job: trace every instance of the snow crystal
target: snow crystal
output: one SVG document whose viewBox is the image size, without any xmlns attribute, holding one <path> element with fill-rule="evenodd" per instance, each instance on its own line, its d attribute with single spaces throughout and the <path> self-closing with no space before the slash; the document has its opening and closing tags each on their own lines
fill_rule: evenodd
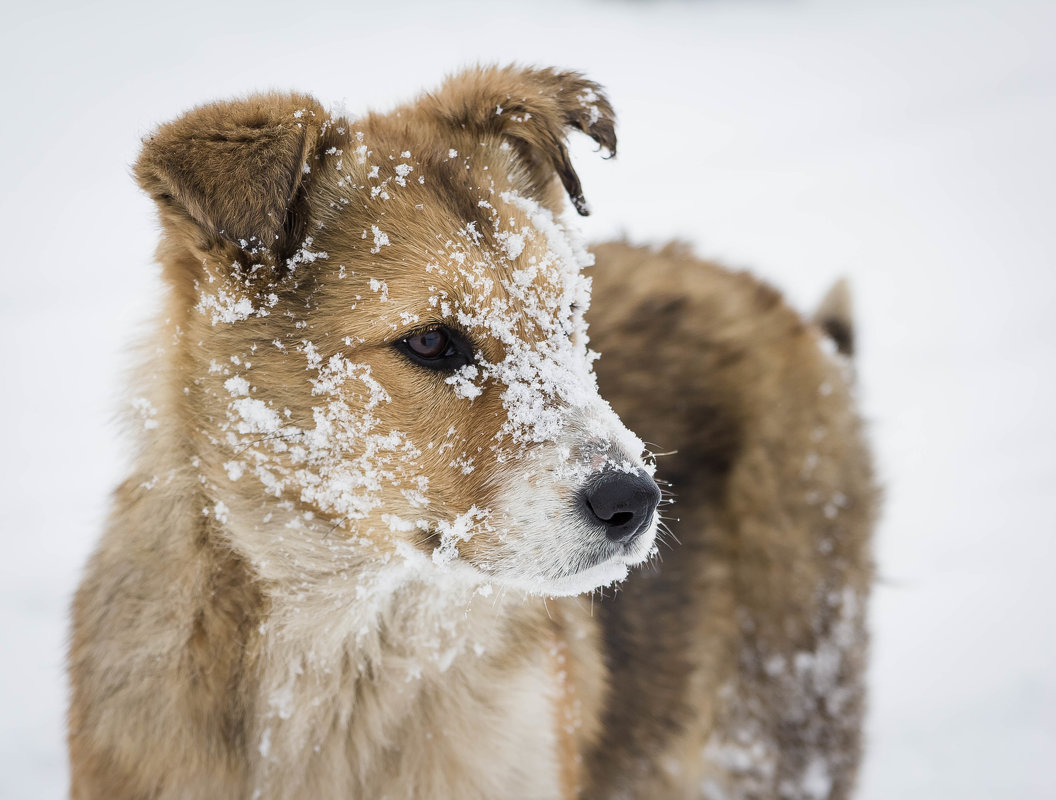
<svg viewBox="0 0 1056 800">
<path fill-rule="evenodd" d="M 303 264 L 312 263 L 318 260 L 325 260 L 329 258 L 328 253 L 322 251 L 312 250 L 313 240 L 312 236 L 306 236 L 301 246 L 286 262 L 286 267 L 291 270 L 295 269 L 298 265 Z M 273 307 L 279 298 L 273 293 L 266 296 L 266 300 L 268 307 Z M 258 314 L 262 316 L 265 314 Z"/>
<path fill-rule="evenodd" d="M 376 293 L 380 291 L 380 302 L 388 302 L 388 287 L 386 282 L 371 278 L 369 280 L 370 290 Z"/>
<path fill-rule="evenodd" d="M 475 365 L 470 364 L 462 367 L 452 375 L 445 379 L 445 383 L 452 386 L 457 397 L 472 400 L 481 394 L 482 389 L 475 381 L 481 373 Z"/>
<path fill-rule="evenodd" d="M 157 410 L 147 398 L 143 397 L 136 397 L 132 399 L 131 403 L 136 412 L 140 414 L 143 419 L 143 423 L 144 429 L 149 430 L 157 428 L 159 423 L 156 418 Z"/>
<path fill-rule="evenodd" d="M 209 315 L 213 326 L 221 323 L 232 324 L 253 317 L 265 317 L 278 301 L 278 295 L 271 293 L 263 296 L 259 306 L 255 306 L 250 297 L 236 294 L 223 288 L 218 288 L 215 292 L 201 291 L 196 309 L 200 313 Z M 308 248 L 311 239 L 307 239 L 305 246 L 288 261 L 290 265 L 304 261 L 313 261 L 317 258 L 326 258 L 326 253 L 311 252 Z M 239 265 L 234 265 L 234 269 L 240 269 Z"/>
<path fill-rule="evenodd" d="M 250 298 L 243 296 L 236 296 L 222 289 L 212 294 L 202 293 L 196 309 L 202 313 L 210 313 L 212 324 L 225 323 L 232 323 L 247 319 L 256 312 Z"/>
<path fill-rule="evenodd" d="M 600 112 L 597 103 L 601 100 L 594 90 L 588 88 L 577 97 L 583 107 L 589 111 L 590 117 L 588 125 L 592 126 L 598 122 L 600 118 Z"/>
<path fill-rule="evenodd" d="M 447 565 L 458 556 L 457 546 L 459 542 L 469 540 L 478 530 L 491 528 L 486 524 L 491 512 L 486 509 L 481 509 L 474 505 L 466 512 L 457 516 L 453 522 L 442 521 L 438 527 L 441 537 L 439 546 L 434 549 L 432 556 L 434 563 L 439 566 Z"/>
<path fill-rule="evenodd" d="M 400 517 L 394 514 L 382 514 L 381 518 L 392 532 L 409 532 L 415 529 L 415 523 Z"/>
<path fill-rule="evenodd" d="M 511 260 L 515 260 L 523 252 L 525 244 L 525 238 L 523 234 L 507 232 L 504 232 L 499 235 L 500 242 L 507 256 Z"/>
<path fill-rule="evenodd" d="M 277 413 L 266 405 L 264 401 L 247 397 L 238 399 L 231 404 L 230 408 L 239 418 L 237 428 L 240 433 L 259 434 L 269 434 L 278 431 L 282 425 Z"/>
<path fill-rule="evenodd" d="M 374 247 L 369 251 L 373 254 L 379 253 L 381 248 L 390 244 L 389 238 L 387 234 L 379 229 L 377 225 L 372 225 L 371 230 L 373 234 Z"/>
<path fill-rule="evenodd" d="M 401 186 L 406 186 L 406 178 L 413 170 L 413 166 L 405 163 L 402 163 L 395 166 L 396 177 L 396 183 Z"/>
<path fill-rule="evenodd" d="M 241 396 L 248 395 L 250 387 L 249 383 L 243 376 L 234 376 L 224 381 L 224 386 L 231 395 L 236 396 Z"/>
</svg>

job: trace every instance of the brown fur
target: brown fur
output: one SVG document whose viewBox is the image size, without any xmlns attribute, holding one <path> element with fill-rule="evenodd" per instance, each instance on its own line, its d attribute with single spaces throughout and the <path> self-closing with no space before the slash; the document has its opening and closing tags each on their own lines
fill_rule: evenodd
<svg viewBox="0 0 1056 800">
<path fill-rule="evenodd" d="M 482 198 L 512 218 L 523 213 L 499 196 L 513 189 L 558 212 L 564 188 L 582 214 L 586 206 L 564 145 L 567 128 L 580 129 L 614 152 L 613 111 L 597 86 L 573 73 L 511 68 L 471 70 L 411 105 L 351 122 L 330 118 L 310 96 L 270 94 L 196 109 L 147 139 L 135 174 L 158 204 L 165 234 L 158 254 L 170 290 L 159 334 L 139 385 L 147 427 L 134 474 L 116 493 L 110 522 L 73 603 L 69 740 L 73 798 L 249 798 L 263 786 L 265 797 L 690 797 L 808 797 L 825 777 L 835 798 L 849 794 L 858 758 L 869 534 L 875 502 L 869 462 L 841 366 L 822 353 L 818 329 L 787 308 L 775 291 L 671 248 L 658 252 L 617 244 L 598 246 L 591 343 L 605 354 L 597 369 L 602 391 L 629 425 L 660 448 L 678 448 L 658 465 L 678 496 L 675 546 L 605 599 L 532 599 L 504 589 L 485 599 L 477 583 L 441 583 L 415 573 L 362 601 L 352 589 L 385 579 L 390 558 L 402 545 L 433 554 L 438 530 L 475 506 L 501 505 L 513 466 L 489 451 L 506 413 L 497 391 L 455 403 L 450 386 L 406 362 L 391 346 L 409 318 L 425 314 L 432 283 L 459 297 L 480 289 L 424 269 L 458 227 L 474 222 L 470 256 L 498 247 Z M 348 349 L 382 381 L 390 401 L 372 408 L 366 379 L 345 383 L 345 399 L 373 413 L 381 430 L 409 431 L 431 447 L 393 461 L 377 507 L 356 523 L 320 493 L 277 493 L 255 472 L 232 478 L 232 464 L 257 454 L 280 476 L 298 462 L 266 436 L 238 433 L 231 418 L 232 384 L 242 380 L 300 430 L 309 431 L 319 403 L 302 363 L 290 357 L 308 336 L 323 363 Z M 503 556 L 503 542 L 479 532 L 457 544 L 458 561 L 484 568 Z M 429 477 L 429 507 L 410 507 L 406 490 L 421 474 Z M 424 518 L 421 531 L 379 522 L 383 514 Z M 444 447 L 475 459 L 470 473 L 454 462 Z M 484 339 L 480 352 L 499 360 L 503 343 Z M 414 153 L 410 178 L 396 169 L 406 152 Z"/>
<path fill-rule="evenodd" d="M 616 243 L 597 246 L 591 340 L 605 354 L 596 367 L 601 388 L 626 423 L 658 447 L 677 447 L 677 452 L 659 459 L 657 478 L 669 480 L 676 498 L 672 531 L 679 542 L 597 608 L 605 632 L 614 700 L 606 704 L 606 742 L 590 759 L 600 797 L 699 797 L 695 788 L 706 784 L 714 797 L 813 797 L 805 787 L 823 786 L 822 765 L 831 785 L 817 796 L 849 797 L 859 756 L 865 653 L 864 613 L 871 579 L 870 536 L 877 496 L 844 364 L 824 354 L 821 333 L 783 303 L 778 293 L 744 273 L 733 273 L 697 259 L 677 244 L 657 251 Z"/>
</svg>

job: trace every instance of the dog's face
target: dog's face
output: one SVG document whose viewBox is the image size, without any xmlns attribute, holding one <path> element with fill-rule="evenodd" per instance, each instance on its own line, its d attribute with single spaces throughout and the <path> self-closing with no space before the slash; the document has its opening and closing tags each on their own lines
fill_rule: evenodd
<svg viewBox="0 0 1056 800">
<path fill-rule="evenodd" d="M 310 97 L 268 96 L 196 110 L 148 140 L 136 174 L 162 207 L 170 278 L 187 308 L 180 336 L 196 342 L 187 397 L 200 441 L 202 483 L 233 543 L 255 559 L 340 560 L 353 548 L 428 553 L 438 569 L 472 568 L 480 578 L 542 594 L 578 594 L 622 577 L 653 548 L 659 492 L 641 460 L 643 447 L 598 395 L 583 317 L 589 303 L 588 254 L 559 217 L 564 200 L 553 179 L 557 175 L 581 212 L 586 209 L 563 143 L 567 127 L 574 125 L 613 150 L 612 111 L 596 86 L 575 75 L 536 70 L 493 69 L 468 72 L 411 106 L 357 120 L 330 118 Z M 282 545 L 276 547 L 275 523 L 281 519 Z"/>
</svg>

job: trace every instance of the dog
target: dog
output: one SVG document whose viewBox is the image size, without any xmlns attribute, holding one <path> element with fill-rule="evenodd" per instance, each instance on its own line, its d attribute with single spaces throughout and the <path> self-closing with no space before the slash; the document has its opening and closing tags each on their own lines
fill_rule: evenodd
<svg viewBox="0 0 1056 800">
<path fill-rule="evenodd" d="M 564 214 L 567 196 L 580 214 L 588 210 L 565 144 L 577 129 L 615 154 L 614 112 L 601 87 L 574 72 L 513 67 L 472 68 L 394 112 L 352 119 L 328 113 L 309 95 L 271 93 L 196 108 L 146 138 L 134 174 L 158 206 L 166 303 L 132 400 L 140 444 L 134 472 L 117 490 L 109 523 L 75 596 L 69 660 L 71 796 L 77 798 L 384 798 L 846 797 L 857 768 L 874 486 L 845 358 L 825 344 L 836 329 L 845 352 L 854 337 L 846 298 L 838 293 L 810 323 L 759 282 L 700 261 L 676 245 L 659 251 L 618 242 L 587 249 Z M 658 481 L 677 490 L 681 508 L 666 545 Z M 657 461 L 624 422 L 650 441 L 678 448 Z"/>
</svg>

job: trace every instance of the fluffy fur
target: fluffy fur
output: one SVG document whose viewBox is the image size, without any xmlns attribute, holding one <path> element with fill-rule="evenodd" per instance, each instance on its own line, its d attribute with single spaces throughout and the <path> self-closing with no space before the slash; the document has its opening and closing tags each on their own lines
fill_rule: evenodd
<svg viewBox="0 0 1056 800">
<path fill-rule="evenodd" d="M 157 253 L 170 291 L 135 401 L 143 438 L 134 473 L 117 491 L 109 524 L 73 603 L 69 740 L 73 798 L 845 797 L 858 759 L 873 484 L 843 362 L 825 351 L 821 330 L 789 309 L 773 290 L 671 248 L 656 252 L 617 243 L 595 248 L 591 346 L 606 353 L 593 376 L 583 316 L 590 298 L 581 270 L 590 260 L 559 215 L 568 196 L 581 214 L 588 210 L 563 142 L 577 128 L 614 152 L 613 111 L 599 87 L 576 74 L 509 67 L 469 70 L 412 104 L 352 121 L 331 117 L 310 96 L 273 94 L 197 108 L 147 139 L 135 174 L 158 205 L 164 234 Z M 628 543 L 616 543 L 583 512 L 581 495 L 601 474 L 643 475 L 642 446 L 600 396 L 646 439 L 679 452 L 660 458 L 658 476 L 679 495 L 674 545 L 616 591 L 588 597 L 652 553 L 655 521 Z M 473 344 L 473 362 L 445 372 L 423 367 L 405 353 L 409 337 L 445 325 Z M 852 330 L 845 303 L 831 302 L 819 320 Z"/>
<path fill-rule="evenodd" d="M 678 450 L 658 459 L 658 478 L 670 481 L 675 497 L 672 548 L 625 583 L 615 597 L 594 605 L 602 629 L 612 697 L 604 711 L 605 745 L 591 751 L 590 770 L 597 797 L 838 798 L 851 796 L 859 757 L 866 639 L 864 624 L 872 572 L 870 537 L 878 496 L 854 403 L 850 366 L 823 332 L 788 307 L 777 292 L 750 276 L 698 260 L 679 244 L 656 251 L 614 243 L 596 247 L 592 343 L 605 354 L 597 366 L 600 386 L 625 421 L 647 441 Z M 824 315 L 852 329 L 840 306 L 828 304 Z"/>
</svg>

